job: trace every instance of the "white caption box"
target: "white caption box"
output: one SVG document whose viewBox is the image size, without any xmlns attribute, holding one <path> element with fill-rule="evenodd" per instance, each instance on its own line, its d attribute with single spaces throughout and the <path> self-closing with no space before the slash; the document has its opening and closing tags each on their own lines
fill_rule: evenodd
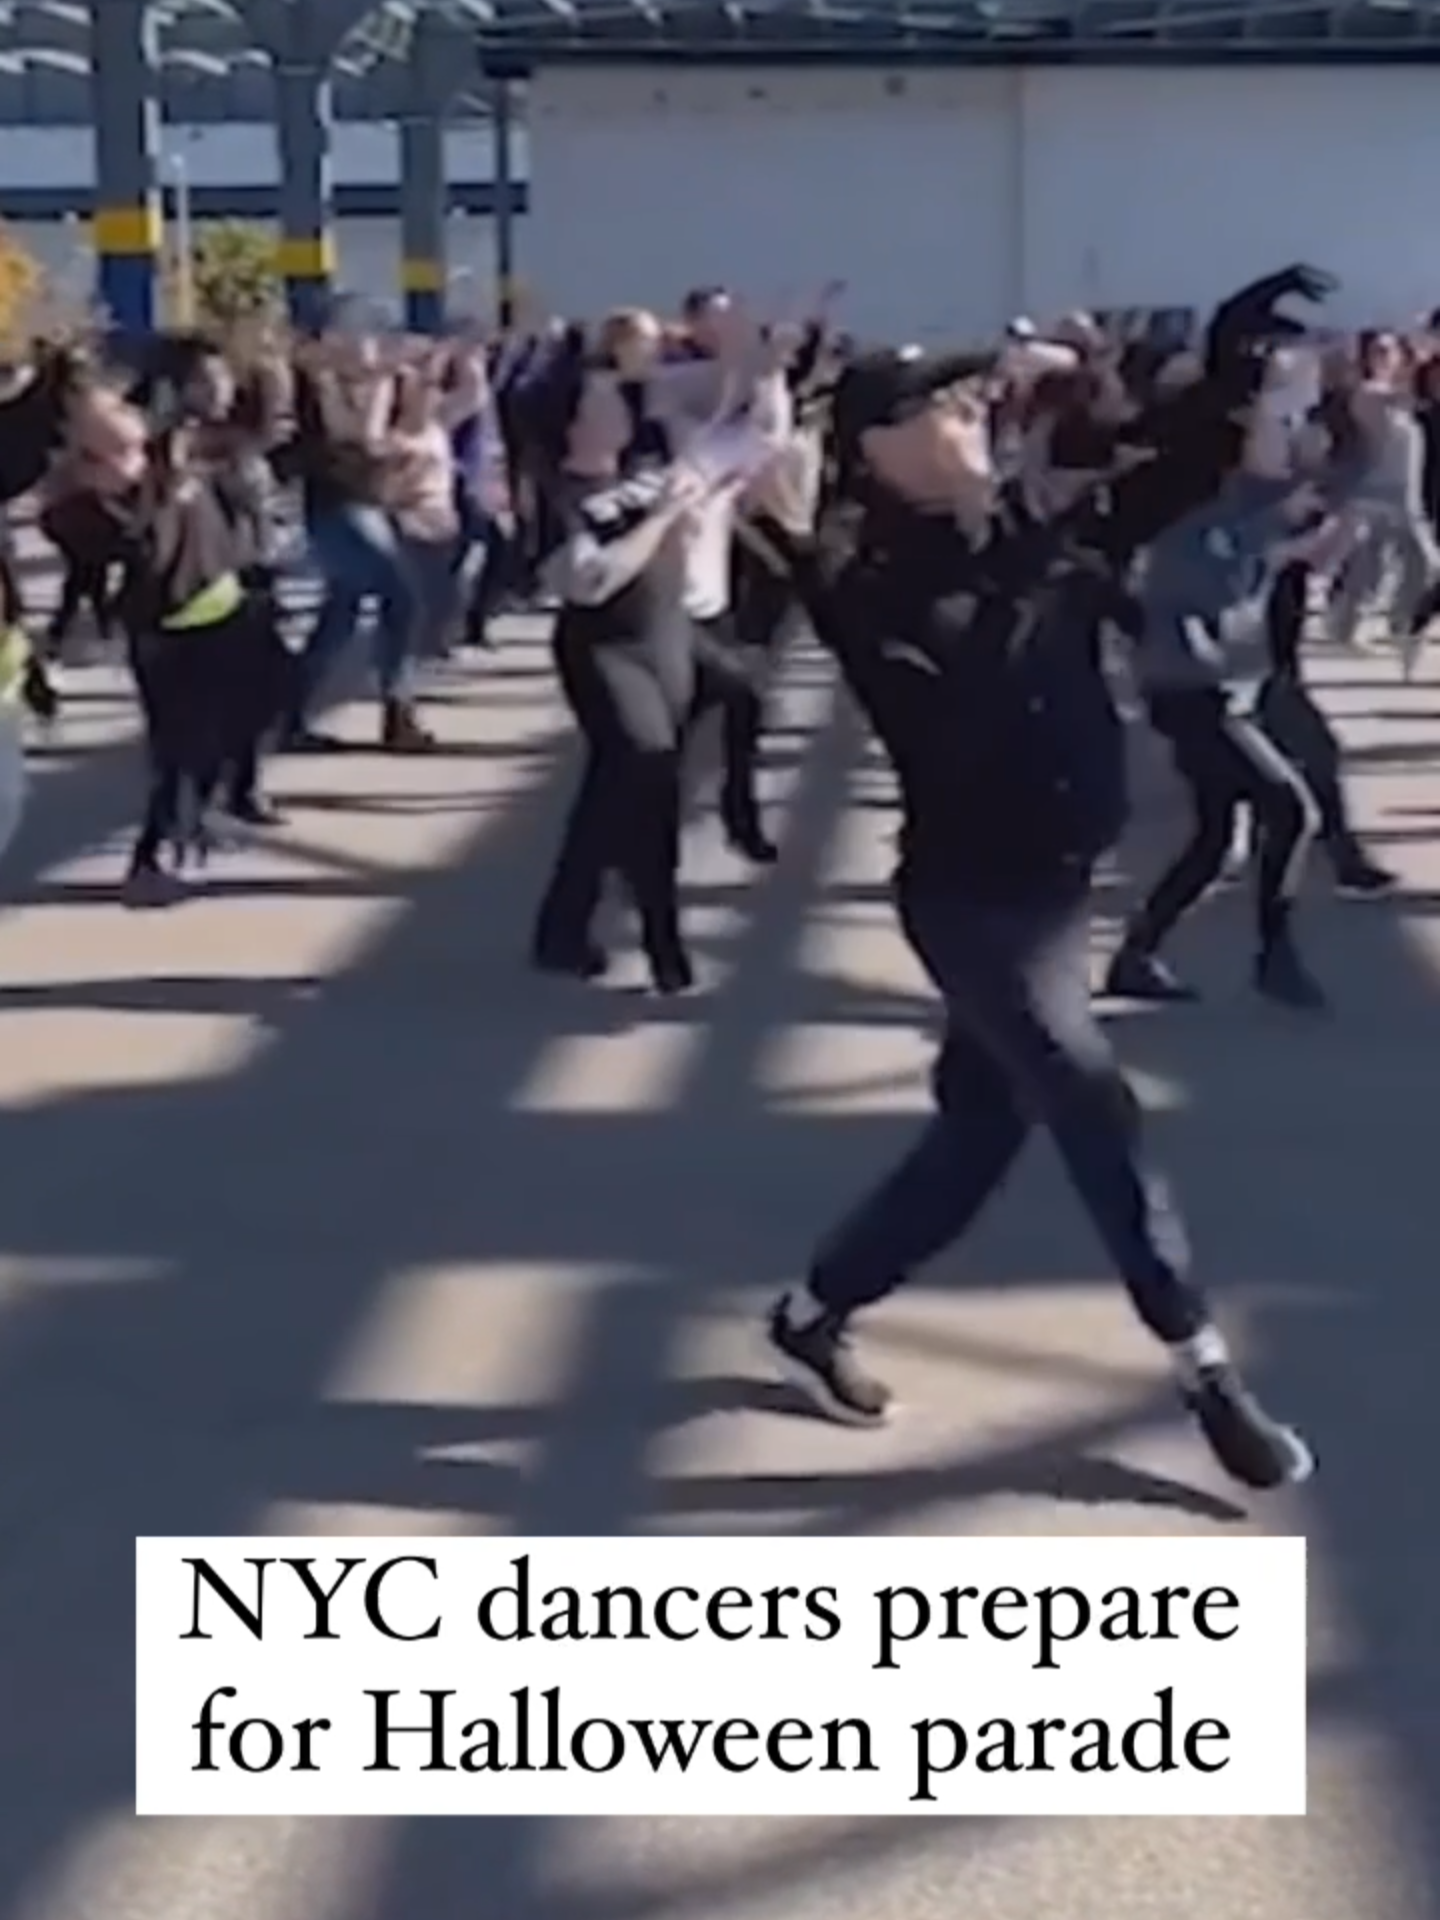
<svg viewBox="0 0 1440 1920">
<path fill-rule="evenodd" d="M 650 1537 L 594 1540 L 150 1539 L 137 1541 L 137 1811 L 157 1815 L 1206 1815 L 1298 1815 L 1306 1810 L 1306 1547 L 1297 1539 L 812 1540 Z"/>
</svg>

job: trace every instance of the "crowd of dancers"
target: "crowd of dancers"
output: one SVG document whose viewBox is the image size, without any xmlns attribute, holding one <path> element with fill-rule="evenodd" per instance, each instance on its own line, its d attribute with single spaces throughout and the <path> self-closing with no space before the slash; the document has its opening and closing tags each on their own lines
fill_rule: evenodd
<svg viewBox="0 0 1440 1920">
<path fill-rule="evenodd" d="M 1116 341 L 1083 313 L 950 357 L 849 341 L 834 326 L 835 287 L 799 323 L 760 319 L 720 286 L 692 292 L 673 323 L 637 307 L 588 325 L 423 342 L 368 334 L 346 311 L 309 338 L 161 336 L 123 373 L 86 342 L 39 342 L 0 405 L 0 514 L 28 497 L 65 567 L 60 607 L 42 627 L 0 547 L 0 700 L 49 720 L 63 697 L 55 672 L 81 609 L 124 642 L 145 724 L 147 779 L 125 885 L 135 905 L 174 901 L 225 815 L 262 829 L 283 822 L 265 777 L 276 756 L 332 749 L 321 723 L 333 667 L 371 615 L 378 752 L 436 751 L 422 711 L 425 662 L 462 645 L 483 656 L 507 607 L 550 611 L 556 676 L 584 743 L 583 769 L 529 942 L 536 968 L 596 982 L 607 969 L 598 912 L 612 879 L 629 893 L 655 992 L 684 993 L 694 982 L 680 894 L 684 800 L 697 726 L 717 713 L 724 746 L 720 806 L 728 841 L 757 867 L 779 858 L 756 788 L 774 656 L 798 617 L 826 648 L 895 768 L 902 828 L 896 891 L 901 926 L 946 1006 L 934 1119 L 905 1161 L 820 1248 L 804 1286 L 777 1304 L 768 1327 L 774 1354 L 832 1414 L 861 1423 L 883 1419 L 890 1396 L 852 1357 L 851 1321 L 961 1233 L 1010 1168 L 1031 1125 L 1048 1126 L 1145 1323 L 1170 1352 L 1181 1393 L 1224 1467 L 1255 1487 L 1302 1478 L 1312 1462 L 1304 1441 L 1263 1413 L 1239 1380 L 1193 1279 L 1171 1202 L 1145 1164 L 1137 1111 L 1090 1008 L 1088 903 L 1093 872 L 1125 824 L 1125 753 L 1115 685 L 1127 680 L 1171 754 L 1193 812 L 1185 843 L 1136 907 L 1104 983 L 1111 994 L 1162 1001 L 1194 997 L 1161 950 L 1248 834 L 1255 893 L 1254 986 L 1285 1007 L 1318 1012 L 1325 997 L 1296 940 L 1295 903 L 1307 852 L 1317 838 L 1343 892 L 1374 897 L 1393 885 L 1351 824 L 1337 738 L 1304 684 L 1307 635 L 1357 647 L 1379 602 L 1400 673 L 1414 674 L 1440 593 L 1440 362 L 1419 337 L 1318 335 L 1281 303 L 1324 299 L 1325 276 L 1297 267 L 1229 298 L 1190 350 Z M 322 594 L 318 616 L 297 642 L 281 613 L 286 527 L 296 518 Z"/>
</svg>

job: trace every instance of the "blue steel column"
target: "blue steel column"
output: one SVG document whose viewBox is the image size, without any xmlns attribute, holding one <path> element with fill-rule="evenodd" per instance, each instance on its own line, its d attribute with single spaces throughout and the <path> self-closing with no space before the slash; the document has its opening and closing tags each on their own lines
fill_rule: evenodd
<svg viewBox="0 0 1440 1920">
<path fill-rule="evenodd" d="M 406 105 L 400 128 L 400 169 L 403 285 L 407 328 L 419 333 L 439 333 L 444 327 L 448 278 L 447 221 L 448 203 L 445 161 L 445 124 L 453 101 L 476 72 L 473 37 L 434 12 L 426 11 L 416 22 L 408 60 Z"/>
<path fill-rule="evenodd" d="M 149 332 L 154 326 L 162 227 L 159 185 L 158 29 L 148 0 L 90 0 L 92 93 L 94 114 L 97 193 L 93 231 L 99 266 L 99 295 L 114 328 L 123 332 Z"/>
<path fill-rule="evenodd" d="M 240 0 L 239 12 L 274 61 L 280 177 L 281 236 L 277 255 L 293 322 L 309 327 L 322 317 L 333 290 L 335 263 L 331 134 L 330 66 L 341 41 L 373 8 L 375 0 Z"/>
<path fill-rule="evenodd" d="M 336 261 L 333 225 L 332 107 L 329 69 L 306 63 L 280 63 L 276 67 L 277 135 L 279 151 L 281 237 L 277 257 L 292 321 L 303 328 L 320 323 L 333 293 Z"/>
<path fill-rule="evenodd" d="M 507 328 L 514 324 L 517 305 L 515 230 L 514 127 L 514 82 L 510 74 L 500 73 L 495 77 L 492 95 L 492 137 L 497 274 L 499 283 L 498 316 L 501 326 Z"/>
</svg>

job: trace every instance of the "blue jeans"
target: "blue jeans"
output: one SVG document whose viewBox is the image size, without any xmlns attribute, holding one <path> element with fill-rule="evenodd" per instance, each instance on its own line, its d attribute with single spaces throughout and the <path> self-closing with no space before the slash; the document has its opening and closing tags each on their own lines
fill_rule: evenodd
<svg viewBox="0 0 1440 1920">
<path fill-rule="evenodd" d="M 324 583 L 325 598 L 300 660 L 301 712 L 311 706 L 337 656 L 353 638 L 365 598 L 375 597 L 379 615 L 376 642 L 376 672 L 382 699 L 393 700 L 407 697 L 412 669 L 417 608 L 416 586 L 392 523 L 382 508 L 356 505 L 317 514 L 307 526 L 311 558 Z"/>
<path fill-rule="evenodd" d="M 901 882 L 899 900 L 901 928 L 945 1002 L 945 1033 L 933 1080 L 937 1112 L 905 1159 L 834 1235 L 815 1262 L 810 1285 L 819 1300 L 843 1311 L 880 1299 L 965 1232 L 1009 1173 L 1036 1122 L 1048 1129 L 1079 1196 L 1121 1274 L 1141 1321 L 1165 1343 L 1187 1339 L 1209 1321 L 1203 1298 L 1188 1277 L 1188 1247 L 1163 1183 L 1143 1163 L 1139 1110 L 1090 1007 L 1088 898 L 1059 897 L 1022 904 L 995 905 Z"/>
<path fill-rule="evenodd" d="M 401 538 L 401 550 L 413 582 L 417 601 L 415 651 L 420 657 L 443 652 L 459 602 L 459 584 L 456 571 L 457 541 L 433 542 Z"/>
</svg>

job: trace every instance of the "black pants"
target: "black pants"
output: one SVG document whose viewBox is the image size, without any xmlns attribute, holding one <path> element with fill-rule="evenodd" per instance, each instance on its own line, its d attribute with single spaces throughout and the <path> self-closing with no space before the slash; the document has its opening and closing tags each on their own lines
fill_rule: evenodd
<svg viewBox="0 0 1440 1920">
<path fill-rule="evenodd" d="M 683 953 L 678 904 L 682 755 L 685 724 L 693 696 L 694 664 L 685 642 L 594 644 L 583 626 L 562 609 L 556 625 L 555 656 L 561 687 L 585 739 L 585 763 L 534 932 L 535 952 L 564 962 L 582 958 L 591 943 L 591 928 L 609 873 L 619 873 L 630 891 L 641 922 L 642 941 L 652 965 L 666 970 Z"/>
<path fill-rule="evenodd" d="M 470 647 L 487 647 L 490 643 L 489 624 L 507 604 L 522 597 L 528 590 L 531 577 L 517 531 L 505 531 L 495 519 L 487 519 L 481 537 L 484 547 L 484 557 L 476 576 L 465 618 L 465 642 Z"/>
<path fill-rule="evenodd" d="M 112 622 L 110 595 L 110 566 L 75 554 L 64 554 L 64 572 L 59 603 L 48 628 L 47 641 L 52 649 L 59 648 L 68 637 L 83 607 L 89 603 L 98 633 L 103 638 L 109 638 Z"/>
<path fill-rule="evenodd" d="M 716 708 L 720 710 L 722 737 L 721 820 L 728 838 L 742 845 L 764 837 L 757 788 L 760 741 L 765 720 L 761 687 L 766 664 L 763 650 L 749 643 L 737 631 L 733 615 L 729 613 L 696 624 L 697 681 L 691 720 L 695 725 Z"/>
<path fill-rule="evenodd" d="M 1192 833 L 1174 862 L 1157 881 L 1132 923 L 1125 943 L 1133 949 L 1152 954 L 1219 876 L 1232 843 L 1239 807 L 1249 805 L 1258 831 L 1257 921 L 1260 950 L 1267 951 L 1287 934 L 1293 901 L 1318 821 L 1316 803 L 1304 778 L 1257 719 L 1238 714 L 1223 691 L 1213 688 L 1153 695 L 1148 705 L 1152 726 L 1170 745 L 1176 770 L 1189 791 L 1193 818 Z"/>
<path fill-rule="evenodd" d="M 182 631 L 153 631 L 131 636 L 130 659 L 145 724 L 149 782 L 145 808 L 132 855 L 133 869 L 155 867 L 165 846 L 180 843 L 194 822 L 223 761 L 218 650 L 210 645 L 216 630 Z"/>
<path fill-rule="evenodd" d="M 1319 838 L 1333 866 L 1342 869 L 1366 857 L 1352 825 L 1342 779 L 1342 746 L 1323 711 L 1310 694 L 1303 677 L 1302 648 L 1310 569 L 1298 562 L 1280 571 L 1272 586 L 1266 610 L 1272 668 L 1256 704 L 1255 717 L 1272 740 L 1302 772 L 1319 812 Z"/>
<path fill-rule="evenodd" d="M 226 781 L 238 797 L 253 785 L 259 736 L 279 710 L 283 647 L 261 608 L 248 602 L 237 614 L 213 626 L 197 630 L 148 632 L 131 638 L 130 657 L 145 723 L 150 777 L 146 808 L 132 858 L 136 867 L 154 865 L 165 845 L 185 839 L 187 828 L 197 825 L 217 786 Z"/>
<path fill-rule="evenodd" d="M 1140 1112 L 1092 1011 L 1089 975 L 1089 901 L 1072 890 L 1022 904 L 994 905 L 936 888 L 902 884 L 898 894 L 902 929 L 945 1002 L 945 1035 L 933 1078 L 937 1112 L 902 1163 L 834 1234 L 812 1267 L 811 1288 L 825 1304 L 847 1311 L 882 1297 L 965 1232 L 1009 1173 L 1036 1122 L 1049 1131 L 1082 1202 L 1123 1278 L 1142 1322 L 1166 1343 L 1190 1339 L 1208 1320 L 1204 1300 L 1189 1279 L 1186 1237 L 1163 1182 L 1143 1161 Z"/>
</svg>

